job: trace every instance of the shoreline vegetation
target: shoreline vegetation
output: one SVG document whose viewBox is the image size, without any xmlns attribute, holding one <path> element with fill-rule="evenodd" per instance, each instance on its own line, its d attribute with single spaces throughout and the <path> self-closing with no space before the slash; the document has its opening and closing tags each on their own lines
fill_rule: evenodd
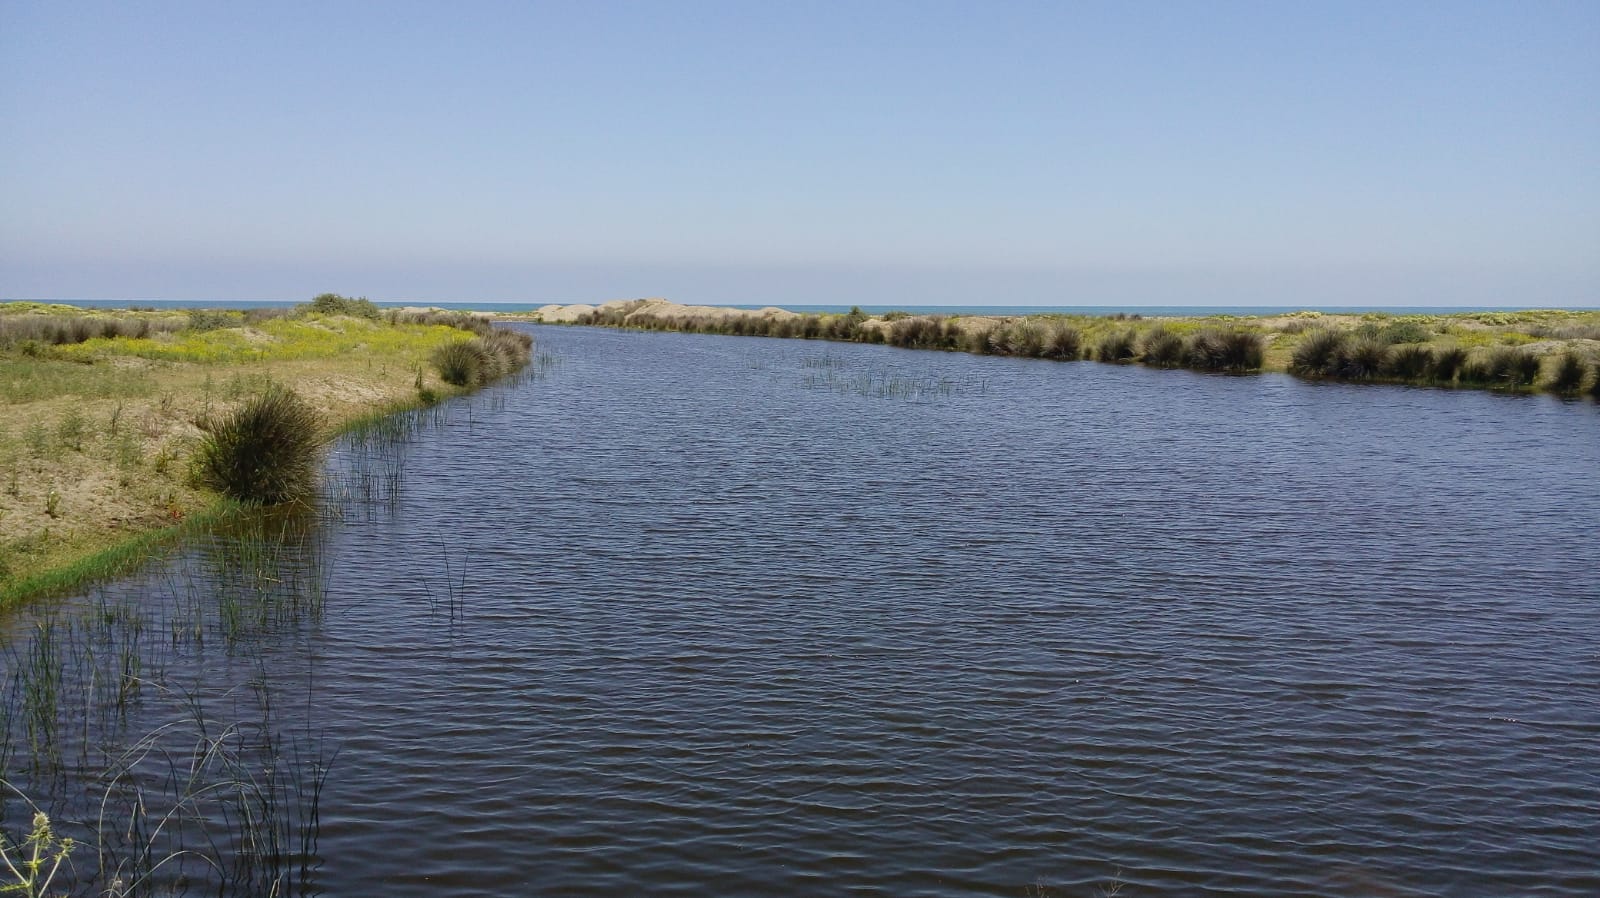
<svg viewBox="0 0 1600 898">
<path fill-rule="evenodd" d="M 593 305 L 548 305 L 530 314 L 500 314 L 503 319 L 633 329 L 826 340 L 1065 361 L 1083 360 L 1237 374 L 1280 372 L 1317 381 L 1481 389 L 1510 393 L 1542 393 L 1600 398 L 1600 311 L 1536 310 L 1431 314 L 1329 314 L 1313 311 L 1261 316 L 1150 317 L 1122 314 L 1096 316 L 1049 314 L 1010 316 L 866 314 L 855 308 L 847 313 L 798 313 L 774 307 L 752 310 L 682 305 L 659 299 L 636 299 Z"/>
<path fill-rule="evenodd" d="M 241 508 L 302 498 L 314 477 L 321 447 L 340 432 L 370 424 L 373 418 L 435 403 L 524 368 L 533 347 L 528 335 L 496 327 L 487 315 L 420 308 L 381 310 L 368 300 L 324 294 L 299 307 L 262 309 L 112 310 L 27 302 L 0 303 L 0 609 L 128 572 L 180 536 L 217 527 Z M 254 474 L 281 466 L 270 478 Z"/>
</svg>

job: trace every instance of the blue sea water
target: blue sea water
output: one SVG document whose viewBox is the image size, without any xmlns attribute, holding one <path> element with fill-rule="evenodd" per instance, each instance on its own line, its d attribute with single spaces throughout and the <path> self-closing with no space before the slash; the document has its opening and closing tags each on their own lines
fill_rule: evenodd
<svg viewBox="0 0 1600 898">
<path fill-rule="evenodd" d="M 1310 309 L 1330 314 L 1444 314 L 1540 308 L 1536 306 L 1384 306 L 1361 305 L 1341 306 L 1284 304 L 1268 306 L 1173 305 L 1054 305 L 1050 306 L 1002 305 L 862 305 L 861 311 L 874 315 L 897 311 L 921 314 L 1018 316 L 1031 314 L 1102 315 L 1124 314 L 1151 317 L 1178 316 L 1247 316 L 1274 315 Z M 99 309 L 115 309 L 133 306 L 159 309 L 232 308 L 237 309 L 287 307 L 299 304 L 299 300 L 244 300 L 75 299 L 71 300 L 38 300 Z M 475 310 L 493 312 L 527 312 L 543 307 L 544 303 L 443 302 L 410 301 L 406 302 L 376 302 L 379 307 L 429 306 L 453 310 Z M 853 307 L 847 304 L 795 304 L 782 307 L 796 312 L 817 313 L 846 313 Z M 719 304 L 730 308 L 759 309 L 768 305 L 760 303 Z M 1594 307 L 1576 307 L 1589 310 Z"/>
</svg>

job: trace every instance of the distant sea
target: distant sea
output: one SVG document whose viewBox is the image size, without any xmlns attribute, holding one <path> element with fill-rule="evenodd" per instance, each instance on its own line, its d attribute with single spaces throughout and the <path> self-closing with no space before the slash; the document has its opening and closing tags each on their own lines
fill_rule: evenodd
<svg viewBox="0 0 1600 898">
<path fill-rule="evenodd" d="M 1394 314 L 1438 314 L 1544 308 L 1540 306 L 1314 306 L 1298 305 L 1250 306 L 1184 306 L 1162 305 L 1134 306 L 1084 305 L 1034 306 L 876 305 L 861 305 L 862 311 L 871 314 L 899 311 L 920 314 L 1017 316 L 1033 314 L 1100 315 L 1126 314 L 1148 316 L 1272 315 L 1304 310 L 1312 310 L 1330 314 L 1357 314 L 1375 312 Z M 300 301 L 261 301 L 132 299 L 122 300 L 95 299 L 91 300 L 37 300 L 90 308 L 112 309 L 133 307 L 166 309 L 217 308 L 237 309 L 297 306 Z M 538 309 L 547 303 L 412 302 L 376 302 L 381 307 L 429 306 L 453 310 L 474 310 L 490 312 L 524 312 Z M 853 306 L 846 304 L 797 304 L 780 306 L 795 312 L 845 313 Z M 711 304 L 730 308 L 757 309 L 776 304 Z M 1597 307 L 1574 307 L 1580 310 L 1593 310 Z"/>
</svg>

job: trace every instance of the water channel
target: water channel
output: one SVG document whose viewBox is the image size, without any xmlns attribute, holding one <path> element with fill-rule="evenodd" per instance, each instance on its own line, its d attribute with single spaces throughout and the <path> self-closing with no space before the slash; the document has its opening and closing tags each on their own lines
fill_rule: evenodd
<svg viewBox="0 0 1600 898">
<path fill-rule="evenodd" d="M 313 761 L 319 828 L 300 856 L 303 891 L 334 896 L 537 895 L 1168 895 L 1591 895 L 1600 893 L 1600 408 L 1591 402 L 971 356 L 819 342 L 538 327 L 539 351 L 557 359 L 547 371 L 417 415 L 405 430 L 334 453 L 321 520 L 244 551 L 198 546 L 143 574 L 67 604 L 100 623 L 112 658 L 111 619 L 138 613 L 141 645 L 160 647 L 111 716 L 126 733 L 236 716 L 272 721 L 276 756 Z M 66 749 L 56 769 L 26 772 L 25 699 L 14 684 L 8 775 L 46 801 L 82 787 L 71 772 L 115 752 Z M 301 598 L 235 622 L 209 604 L 265 555 Z M 72 727 L 110 696 L 62 708 Z M 11 621 L 10 642 L 21 647 L 38 625 Z M 25 666 L 28 650 L 14 647 L 0 665 Z"/>
</svg>

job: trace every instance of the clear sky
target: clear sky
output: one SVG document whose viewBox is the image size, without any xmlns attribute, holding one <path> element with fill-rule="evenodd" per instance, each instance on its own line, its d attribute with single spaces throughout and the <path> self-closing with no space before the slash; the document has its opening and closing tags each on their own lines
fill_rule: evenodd
<svg viewBox="0 0 1600 898">
<path fill-rule="evenodd" d="M 0 2 L 0 298 L 302 299 L 329 290 L 387 301 L 566 302 L 659 295 L 686 302 L 928 304 L 1600 305 L 1600 2 L 977 2 L 421 2 Z"/>
</svg>

